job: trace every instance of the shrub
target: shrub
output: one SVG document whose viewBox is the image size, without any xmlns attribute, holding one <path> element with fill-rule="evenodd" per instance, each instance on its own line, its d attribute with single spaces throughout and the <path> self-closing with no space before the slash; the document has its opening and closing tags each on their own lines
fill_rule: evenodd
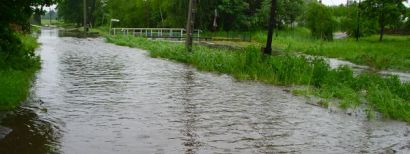
<svg viewBox="0 0 410 154">
<path fill-rule="evenodd" d="M 333 19 L 333 16 L 331 10 L 322 4 L 315 2 L 311 2 L 308 6 L 306 18 L 306 25 L 311 31 L 312 36 L 319 39 L 329 40 L 333 40 L 333 33 L 335 25 L 335 19 Z"/>
</svg>

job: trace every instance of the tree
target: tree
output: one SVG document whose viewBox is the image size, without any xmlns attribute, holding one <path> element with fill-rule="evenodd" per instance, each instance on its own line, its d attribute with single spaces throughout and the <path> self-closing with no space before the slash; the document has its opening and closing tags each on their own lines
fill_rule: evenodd
<svg viewBox="0 0 410 154">
<path fill-rule="evenodd" d="M 43 15 L 40 17 L 43 19 L 50 19 L 51 16 L 51 19 L 57 19 L 56 12 L 57 11 L 51 10 L 49 11 L 48 11 Z"/>
<path fill-rule="evenodd" d="M 156 27 L 161 24 L 161 19 L 158 6 L 152 6 L 156 0 L 109 0 L 107 3 L 107 13 L 109 14 L 109 18 L 113 18 L 121 20 L 118 24 L 124 27 Z M 183 15 L 184 17 L 187 15 Z"/>
<path fill-rule="evenodd" d="M 79 26 L 82 22 L 83 18 L 83 0 L 61 0 L 61 2 L 59 2 L 57 6 L 58 12 L 58 16 L 66 22 L 71 23 L 75 23 Z"/>
<path fill-rule="evenodd" d="M 404 29 L 409 30 L 410 30 L 410 8 L 407 8 L 406 15 L 404 17 L 404 26 L 403 24 Z"/>
<path fill-rule="evenodd" d="M 293 25 L 298 17 L 303 13 L 303 9 L 305 2 L 302 0 L 278 0 L 277 5 L 278 5 L 277 10 L 277 27 L 282 27 L 285 25 Z M 269 18 L 270 5 L 270 1 L 272 0 L 263 0 L 262 5 L 258 12 L 257 16 L 254 17 L 260 18 L 260 19 L 256 21 L 262 22 L 258 24 L 261 26 L 265 26 Z"/>
<path fill-rule="evenodd" d="M 0 27 L 2 28 L 9 27 L 11 23 L 21 26 L 22 30 L 29 30 L 30 27 L 29 20 L 34 12 L 40 12 L 44 13 L 43 10 L 38 9 L 37 7 L 40 6 L 49 6 L 55 2 L 54 0 L 15 0 L 11 1 L 9 0 L 5 0 L 7 1 L 2 1 L 2 3 L 0 6 Z"/>
<path fill-rule="evenodd" d="M 188 0 L 178 1 L 170 0 L 166 0 L 162 3 L 166 3 L 164 4 L 165 10 L 167 15 L 165 21 L 163 22 L 167 23 L 165 24 L 171 27 L 185 27 L 186 25 L 187 16 L 188 12 L 187 13 L 189 2 L 188 4 Z M 200 8 L 203 5 L 199 5 Z"/>
<path fill-rule="evenodd" d="M 405 7 L 403 3 L 407 0 L 365 0 L 362 5 L 362 9 L 365 14 L 370 18 L 375 18 L 378 22 L 380 30 L 380 36 L 379 40 L 382 41 L 383 39 L 384 32 L 386 27 L 395 23 L 400 22 L 400 16 L 402 16 L 405 12 Z"/>
<path fill-rule="evenodd" d="M 341 30 L 348 33 L 347 34 L 351 37 L 359 37 L 368 36 L 377 33 L 377 26 L 378 24 L 376 20 L 365 17 L 362 17 L 363 11 L 357 6 L 359 6 L 357 2 L 352 2 L 348 4 L 350 5 L 345 6 L 341 6 L 337 7 L 336 11 L 340 19 L 340 30 Z M 340 11 L 343 10 L 343 12 Z"/>
<path fill-rule="evenodd" d="M 223 0 L 218 4 L 217 9 L 219 10 L 220 16 L 220 24 L 223 29 L 229 31 L 227 30 L 241 29 L 250 27 L 250 23 L 245 13 L 246 13 L 249 7 L 248 3 L 242 0 Z"/>
<path fill-rule="evenodd" d="M 268 54 L 268 55 L 272 54 L 272 50 L 271 46 L 273 37 L 273 32 L 276 22 L 277 1 L 278 0 L 271 0 L 271 6 L 269 23 L 268 30 L 267 40 L 266 47 L 264 49 L 264 54 Z"/>
<path fill-rule="evenodd" d="M 97 18 L 107 19 L 112 18 L 121 19 L 119 26 L 126 27 L 176 27 L 181 28 L 185 27 L 189 0 L 87 0 L 89 4 L 90 8 L 87 13 L 89 18 L 91 23 L 102 20 Z M 204 30 L 249 30 L 250 27 L 255 29 L 266 28 L 268 21 L 269 7 L 270 5 L 269 0 L 197 0 L 197 11 L 195 23 L 195 27 Z M 277 18 L 280 18 L 280 23 L 287 24 L 293 23 L 302 12 L 303 5 L 305 0 L 278 0 L 279 8 L 279 12 Z M 81 23 L 82 15 L 82 4 L 77 0 L 61 0 L 58 7 L 60 16 L 68 22 Z M 213 25 L 217 25 L 216 29 Z"/>
<path fill-rule="evenodd" d="M 60 0 L 60 1 L 57 6 L 59 18 L 63 19 L 65 22 L 70 23 L 76 23 L 79 27 L 82 23 L 83 25 L 84 13 L 84 1 L 82 0 Z M 91 25 L 95 24 L 97 19 L 103 18 L 104 13 L 103 8 L 106 4 L 106 0 L 86 0 L 86 6 L 87 4 L 86 11 L 87 19 L 86 23 Z"/>
<path fill-rule="evenodd" d="M 8 60 L 14 57 L 20 58 L 21 62 L 26 62 L 31 55 L 27 54 L 21 44 L 21 40 L 17 36 L 15 33 L 18 31 L 28 32 L 30 29 L 30 25 L 29 20 L 35 11 L 43 11 L 35 8 L 38 6 L 49 6 L 55 1 L 51 0 L 13 0 L 15 1 L 6 0 L 1 2 L 3 3 L 0 6 L 0 56 L 0 63 L 7 63 Z M 6 66 L 1 64 L 0 64 L 0 66 Z"/>
<path fill-rule="evenodd" d="M 281 22 L 287 25 L 292 25 L 296 20 L 303 12 L 303 7 L 304 3 L 303 0 L 279 0 L 278 9 L 278 17 L 279 21 L 283 21 Z"/>
<path fill-rule="evenodd" d="M 188 52 L 192 52 L 192 45 L 193 41 L 192 34 L 193 36 L 194 25 L 196 10 L 196 0 L 189 0 L 188 14 L 187 21 L 186 34 L 187 32 L 186 43 L 186 47 Z"/>
<path fill-rule="evenodd" d="M 318 38 L 326 40 L 332 40 L 333 38 L 333 33 L 334 29 L 335 21 L 333 18 L 331 10 L 322 4 L 315 2 L 308 4 L 308 6 L 306 18 L 306 23 L 307 27 L 311 30 L 311 33 L 314 38 Z"/>
</svg>

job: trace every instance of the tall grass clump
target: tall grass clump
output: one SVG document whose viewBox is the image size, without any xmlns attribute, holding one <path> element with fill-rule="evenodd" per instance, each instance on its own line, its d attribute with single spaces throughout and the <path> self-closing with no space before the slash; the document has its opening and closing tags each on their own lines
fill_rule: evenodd
<svg viewBox="0 0 410 154">
<path fill-rule="evenodd" d="M 253 46 L 242 49 L 231 50 L 225 49 L 217 49 L 201 46 L 194 46 L 194 52 L 190 53 L 186 52 L 183 44 L 163 41 L 154 41 L 142 38 L 123 36 L 107 36 L 107 41 L 115 44 L 146 49 L 152 57 L 166 58 L 192 65 L 200 70 L 230 74 L 238 79 L 245 80 L 253 80 L 278 85 L 290 86 L 297 85 L 306 85 L 316 95 L 326 99 L 334 99 L 339 100 L 340 107 L 345 109 L 352 107 L 356 107 L 364 103 L 368 105 L 373 110 L 378 111 L 387 117 L 406 121 L 410 123 L 410 83 L 402 83 L 397 76 L 383 77 L 379 75 L 370 73 L 366 73 L 355 75 L 349 67 L 343 66 L 336 69 L 331 69 L 327 61 L 321 58 L 313 58 L 294 55 L 287 53 L 277 56 L 268 56 L 262 55 L 259 49 Z"/>
<path fill-rule="evenodd" d="M 14 34 L 16 38 L 17 43 L 12 47 L 6 48 L 2 48 L 2 51 L 0 51 L 0 110 L 7 110 L 12 109 L 18 106 L 20 102 L 24 101 L 28 97 L 31 81 L 36 71 L 40 66 L 40 62 L 39 57 L 35 55 L 34 51 L 39 46 L 35 38 L 29 35 L 19 34 Z"/>
</svg>

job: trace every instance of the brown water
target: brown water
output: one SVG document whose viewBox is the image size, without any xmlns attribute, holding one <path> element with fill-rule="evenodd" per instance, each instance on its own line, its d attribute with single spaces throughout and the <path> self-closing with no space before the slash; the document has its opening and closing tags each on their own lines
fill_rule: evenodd
<svg viewBox="0 0 410 154">
<path fill-rule="evenodd" d="M 240 82 L 226 75 L 218 75 L 210 73 L 200 72 L 188 66 L 165 60 L 149 58 L 144 51 L 104 43 L 103 39 L 59 38 L 57 30 L 43 30 L 39 40 L 42 44 L 39 53 L 43 59 L 42 67 L 33 86 L 30 99 L 17 111 L 10 113 L 3 113 L 0 129 L 0 135 L 5 134 L 3 139 L 0 139 L 0 154 L 17 153 L 111 154 L 116 153 L 126 154 L 147 153 L 279 153 L 374 153 L 387 152 L 410 153 L 410 126 L 402 122 L 390 121 L 368 121 L 360 116 L 351 116 L 310 105 L 302 97 L 295 97 L 280 88 L 253 82 Z"/>
</svg>

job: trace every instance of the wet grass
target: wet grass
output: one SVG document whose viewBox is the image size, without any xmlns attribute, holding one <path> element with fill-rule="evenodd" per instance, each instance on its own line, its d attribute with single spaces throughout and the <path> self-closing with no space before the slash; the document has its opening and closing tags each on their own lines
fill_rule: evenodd
<svg viewBox="0 0 410 154">
<path fill-rule="evenodd" d="M 2 86 L 0 88 L 0 110 L 8 110 L 16 108 L 19 104 L 27 98 L 29 91 L 31 80 L 33 76 L 34 72 L 32 71 L 28 71 L 6 70 L 1 70 L 0 73 L 1 73 L 0 78 L 0 82 Z"/>
<path fill-rule="evenodd" d="M 410 40 L 410 37 L 400 36 L 388 36 L 384 42 L 379 42 L 376 37 L 370 37 L 364 38 L 358 42 L 350 38 L 341 40 L 336 40 L 332 42 L 324 42 L 315 40 L 311 41 L 307 41 L 295 40 L 289 38 L 282 40 L 275 40 L 274 43 L 276 47 L 281 48 L 285 50 L 292 51 L 299 51 L 307 54 L 324 56 L 334 58 L 338 58 L 350 61 L 357 64 L 366 65 L 377 70 L 384 69 L 394 69 L 406 71 L 410 71 L 410 48 L 408 48 L 408 44 Z"/>
<path fill-rule="evenodd" d="M 51 23 L 49 19 L 41 19 L 41 24 L 44 25 L 58 25 L 62 23 L 63 22 L 53 19 L 51 21 Z"/>
<path fill-rule="evenodd" d="M 18 34 L 18 37 L 21 39 L 22 43 L 21 47 L 19 51 L 15 51 L 12 55 L 7 55 L 3 53 L 0 53 L 0 110 L 10 110 L 15 108 L 23 101 L 27 98 L 31 84 L 31 80 L 33 79 L 35 72 L 40 68 L 40 62 L 37 56 L 33 55 L 34 51 L 38 46 L 38 44 L 35 38 L 29 35 Z"/>
<path fill-rule="evenodd" d="M 305 28 L 296 28 L 292 29 L 284 30 L 279 31 L 273 41 L 273 47 L 278 50 L 290 52 L 299 52 L 311 55 L 315 55 L 341 59 L 350 61 L 357 64 L 366 65 L 377 70 L 384 69 L 395 69 L 410 72 L 410 47 L 409 49 L 410 36 L 404 36 L 386 35 L 386 36 L 383 42 L 378 41 L 378 37 L 377 35 L 361 38 L 358 42 L 352 38 L 343 39 L 331 41 L 330 42 L 313 39 L 311 38 L 309 30 Z M 252 32 L 252 40 L 255 45 L 263 45 L 266 41 L 266 32 L 262 31 Z M 219 35 L 224 36 L 224 33 L 217 32 L 212 35 L 218 36 Z M 246 34 L 250 32 L 243 32 Z"/>
<path fill-rule="evenodd" d="M 373 115 L 372 110 L 382 113 L 387 118 L 391 118 L 410 122 L 410 83 L 401 83 L 397 76 L 390 76 L 385 78 L 376 74 L 368 73 L 364 73 L 356 76 L 350 68 L 344 66 L 337 69 L 331 69 L 325 60 L 318 58 L 310 58 L 301 56 L 297 56 L 287 53 L 277 56 L 267 56 L 261 55 L 259 47 L 250 47 L 236 50 L 216 49 L 200 46 L 194 46 L 194 52 L 190 53 L 186 52 L 183 44 L 160 41 L 153 41 L 142 38 L 123 36 L 107 36 L 107 41 L 119 45 L 140 48 L 147 50 L 152 57 L 161 58 L 165 58 L 189 64 L 203 71 L 207 71 L 231 74 L 236 78 L 242 80 L 251 80 L 278 85 L 289 86 L 304 85 L 308 89 L 297 92 L 301 94 L 312 94 L 328 100 L 339 100 L 339 104 L 341 108 L 354 108 L 362 104 L 369 106 L 369 115 Z M 319 105 L 328 106 L 329 104 L 319 102 Z"/>
</svg>

